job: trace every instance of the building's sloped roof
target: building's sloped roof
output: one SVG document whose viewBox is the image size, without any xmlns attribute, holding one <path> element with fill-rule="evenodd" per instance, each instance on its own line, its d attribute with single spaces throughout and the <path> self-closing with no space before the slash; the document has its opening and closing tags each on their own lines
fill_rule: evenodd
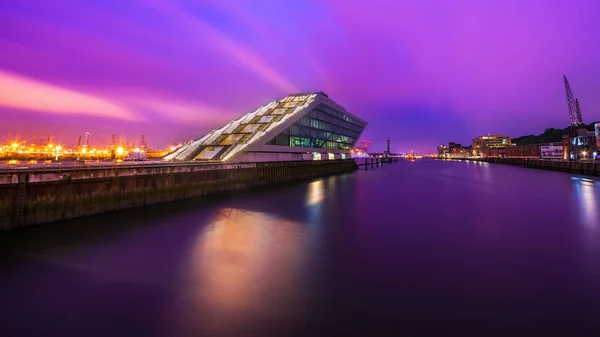
<svg viewBox="0 0 600 337">
<path fill-rule="evenodd" d="M 267 136 L 279 126 L 294 121 L 310 110 L 309 106 L 314 102 L 318 94 L 300 94 L 290 95 L 278 101 L 274 101 L 253 111 L 246 114 L 240 118 L 230 122 L 222 128 L 209 132 L 206 136 L 189 142 L 180 148 L 164 157 L 164 160 L 190 160 L 194 159 L 215 160 L 227 160 L 250 145 L 259 142 L 266 143 L 271 137 Z"/>
</svg>

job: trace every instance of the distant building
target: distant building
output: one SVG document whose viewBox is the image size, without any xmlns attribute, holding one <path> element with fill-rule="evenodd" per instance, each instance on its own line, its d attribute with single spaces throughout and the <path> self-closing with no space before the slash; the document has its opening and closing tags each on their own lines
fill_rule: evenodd
<svg viewBox="0 0 600 337">
<path fill-rule="evenodd" d="M 482 154 L 482 150 L 487 148 L 492 149 L 504 148 L 512 145 L 512 140 L 510 136 L 502 134 L 489 134 L 473 138 L 472 143 L 472 150 L 474 155 L 478 155 Z"/>
<path fill-rule="evenodd" d="M 469 146 L 465 147 L 461 147 L 460 151 L 459 149 L 459 154 L 462 156 L 472 156 L 473 152 L 472 150 L 472 146 Z"/>
<path fill-rule="evenodd" d="M 447 145 L 442 144 L 440 145 L 439 145 L 437 149 L 438 155 L 438 157 L 447 157 L 449 153 L 449 150 Z"/>
<path fill-rule="evenodd" d="M 561 143 L 545 143 L 543 144 L 531 144 L 516 146 L 516 145 L 504 147 L 491 148 L 487 147 L 480 150 L 480 155 L 484 157 L 516 158 L 534 158 L 557 159 L 562 159 L 562 154 L 564 147 Z"/>
<path fill-rule="evenodd" d="M 472 146 L 464 147 L 458 143 L 450 142 L 448 146 L 441 144 L 443 145 L 438 146 L 438 157 L 468 157 L 472 155 Z"/>
<path fill-rule="evenodd" d="M 450 142 L 448 146 L 449 152 L 451 154 L 457 154 L 459 153 L 461 148 L 462 148 L 462 145 L 458 143 Z"/>
</svg>

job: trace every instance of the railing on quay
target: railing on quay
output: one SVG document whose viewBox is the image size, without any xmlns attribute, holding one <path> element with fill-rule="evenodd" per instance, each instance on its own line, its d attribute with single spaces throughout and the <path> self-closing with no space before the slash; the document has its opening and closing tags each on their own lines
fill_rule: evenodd
<svg viewBox="0 0 600 337">
<path fill-rule="evenodd" d="M 21 172 L 25 171 L 30 172 L 58 172 L 66 170 L 85 170 L 117 168 L 121 169 L 143 167 L 147 168 L 171 166 L 197 166 L 221 164 L 221 162 L 215 161 L 205 161 L 201 162 L 195 161 L 156 161 L 129 161 L 117 162 L 113 161 L 99 162 L 92 162 L 62 161 L 49 163 L 17 164 L 13 164 L 6 162 L 0 164 L 0 174 L 5 173 L 13 173 L 17 171 Z"/>
</svg>

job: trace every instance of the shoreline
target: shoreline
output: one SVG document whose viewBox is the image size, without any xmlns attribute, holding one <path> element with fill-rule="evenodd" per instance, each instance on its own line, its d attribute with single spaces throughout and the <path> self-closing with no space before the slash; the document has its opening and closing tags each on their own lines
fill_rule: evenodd
<svg viewBox="0 0 600 337">
<path fill-rule="evenodd" d="M 538 169 L 576 174 L 580 174 L 594 176 L 600 176 L 600 162 L 579 162 L 559 161 L 543 160 L 516 158 L 434 158 L 437 160 L 463 160 L 477 162 L 483 162 L 508 165 L 526 168 Z"/>
</svg>

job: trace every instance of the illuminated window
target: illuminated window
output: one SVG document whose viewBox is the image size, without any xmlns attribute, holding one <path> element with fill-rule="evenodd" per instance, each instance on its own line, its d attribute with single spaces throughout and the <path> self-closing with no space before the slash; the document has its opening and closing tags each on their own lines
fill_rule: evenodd
<svg viewBox="0 0 600 337">
<path fill-rule="evenodd" d="M 204 149 L 197 157 L 196 155 L 196 159 L 211 159 L 220 152 L 223 148 L 222 146 L 218 146 L 214 147 L 210 146 Z"/>
<path fill-rule="evenodd" d="M 258 123 L 270 123 L 274 118 L 274 116 L 262 116 L 258 121 Z"/>
<path fill-rule="evenodd" d="M 242 134 L 230 134 L 224 139 L 223 139 L 219 145 L 231 145 L 235 143 L 240 140 L 243 136 Z"/>
<path fill-rule="evenodd" d="M 249 124 L 245 126 L 244 126 L 241 132 L 246 133 L 252 133 L 256 131 L 260 126 L 259 124 Z"/>
</svg>

